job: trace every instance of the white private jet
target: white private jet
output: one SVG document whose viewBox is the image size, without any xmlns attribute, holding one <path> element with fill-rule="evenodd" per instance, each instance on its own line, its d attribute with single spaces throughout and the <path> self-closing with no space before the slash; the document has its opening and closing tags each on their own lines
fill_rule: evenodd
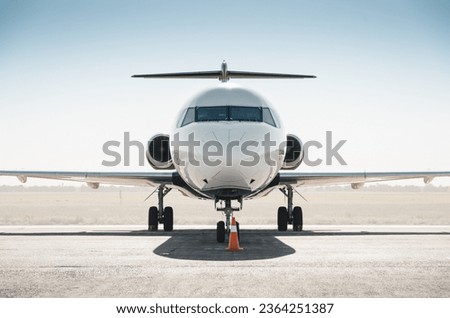
<svg viewBox="0 0 450 318">
<path fill-rule="evenodd" d="M 227 65 L 224 61 L 219 71 L 208 71 L 158 74 L 132 75 L 136 78 L 218 78 L 221 82 L 218 87 L 204 91 L 191 100 L 181 111 L 171 134 L 158 134 L 148 141 L 146 154 L 148 161 L 154 169 L 170 171 L 139 173 L 115 172 L 12 171 L 0 171 L 0 175 L 17 177 L 22 183 L 26 183 L 28 177 L 76 181 L 86 182 L 91 188 L 98 188 L 100 184 L 130 185 L 155 187 L 158 195 L 158 206 L 151 206 L 148 213 L 148 231 L 156 231 L 159 224 L 163 224 L 165 231 L 173 231 L 173 208 L 164 205 L 164 198 L 172 189 L 176 189 L 185 195 L 194 198 L 214 200 L 216 210 L 224 212 L 225 220 L 217 223 L 217 242 L 224 242 L 227 234 L 230 230 L 230 222 L 233 212 L 241 210 L 244 199 L 251 199 L 264 196 L 275 189 L 281 190 L 287 198 L 287 206 L 278 207 L 278 231 L 287 231 L 288 224 L 292 224 L 293 231 L 301 231 L 303 226 L 302 208 L 293 204 L 294 187 L 349 184 L 356 189 L 368 182 L 420 178 L 426 183 L 431 182 L 435 177 L 450 176 L 450 171 L 434 172 L 371 172 L 349 173 L 317 173 L 285 172 L 280 170 L 294 170 L 301 164 L 303 159 L 303 142 L 293 134 L 286 135 L 280 118 L 273 107 L 262 97 L 254 92 L 229 83 L 229 78 L 315 78 L 315 76 L 304 75 L 234 71 L 227 69 Z M 237 202 L 239 206 L 232 206 L 233 201 Z"/>
</svg>

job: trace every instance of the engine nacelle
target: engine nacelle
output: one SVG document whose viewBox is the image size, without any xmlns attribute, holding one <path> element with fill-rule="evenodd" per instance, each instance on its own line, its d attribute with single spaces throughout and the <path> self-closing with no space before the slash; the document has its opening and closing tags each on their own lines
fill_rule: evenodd
<svg viewBox="0 0 450 318">
<path fill-rule="evenodd" d="M 304 156 L 304 148 L 301 139 L 294 135 L 288 133 L 284 161 L 281 169 L 286 170 L 290 170 L 295 169 L 302 163 Z"/>
<path fill-rule="evenodd" d="M 169 135 L 163 134 L 158 134 L 149 139 L 147 144 L 147 148 L 146 155 L 148 161 L 153 168 L 158 170 L 165 169 L 175 169 L 172 161 L 172 157 L 170 151 Z"/>
</svg>

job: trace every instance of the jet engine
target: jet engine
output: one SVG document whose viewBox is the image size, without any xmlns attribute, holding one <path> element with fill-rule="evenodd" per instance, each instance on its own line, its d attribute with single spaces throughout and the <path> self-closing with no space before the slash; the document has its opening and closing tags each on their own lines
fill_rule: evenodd
<svg viewBox="0 0 450 318">
<path fill-rule="evenodd" d="M 285 155 L 284 161 L 281 169 L 286 170 L 290 170 L 295 169 L 302 163 L 304 156 L 304 148 L 301 139 L 294 135 L 288 133 L 287 137 Z"/>
<path fill-rule="evenodd" d="M 170 152 L 169 135 L 163 134 L 157 134 L 148 140 L 146 155 L 148 161 L 153 168 L 158 170 L 165 169 L 175 169 L 172 161 L 172 157 Z"/>
</svg>

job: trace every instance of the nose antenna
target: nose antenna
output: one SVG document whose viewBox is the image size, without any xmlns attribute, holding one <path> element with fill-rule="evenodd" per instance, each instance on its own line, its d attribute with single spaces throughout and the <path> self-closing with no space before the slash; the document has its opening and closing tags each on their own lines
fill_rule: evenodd
<svg viewBox="0 0 450 318">
<path fill-rule="evenodd" d="M 144 74 L 132 75 L 133 78 L 170 78 L 189 79 L 193 78 L 196 79 L 200 79 L 215 78 L 222 82 L 226 82 L 233 78 L 263 79 L 293 79 L 316 78 L 316 76 L 312 75 L 289 74 L 283 73 L 272 73 L 258 72 L 240 71 L 228 70 L 227 62 L 223 61 L 220 70 L 214 71 L 206 71 L 184 72 L 168 73 L 148 74 Z"/>
</svg>

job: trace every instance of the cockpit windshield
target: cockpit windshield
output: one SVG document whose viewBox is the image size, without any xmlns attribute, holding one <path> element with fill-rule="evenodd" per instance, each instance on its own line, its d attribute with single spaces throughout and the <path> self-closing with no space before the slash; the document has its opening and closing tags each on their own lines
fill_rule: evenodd
<svg viewBox="0 0 450 318">
<path fill-rule="evenodd" d="M 224 121 L 229 120 L 228 107 L 226 106 L 220 106 L 218 107 L 197 107 L 196 110 L 196 122 L 203 121 Z"/>
<path fill-rule="evenodd" d="M 193 122 L 218 121 L 235 121 L 258 122 L 264 122 L 273 126 L 276 126 L 275 122 L 269 108 L 265 107 L 237 106 L 203 106 L 201 107 L 191 107 L 187 109 L 183 120 L 181 126 L 187 125 Z"/>
<path fill-rule="evenodd" d="M 229 106 L 229 120 L 234 121 L 249 121 L 262 122 L 262 112 L 261 107 L 245 107 Z"/>
</svg>

